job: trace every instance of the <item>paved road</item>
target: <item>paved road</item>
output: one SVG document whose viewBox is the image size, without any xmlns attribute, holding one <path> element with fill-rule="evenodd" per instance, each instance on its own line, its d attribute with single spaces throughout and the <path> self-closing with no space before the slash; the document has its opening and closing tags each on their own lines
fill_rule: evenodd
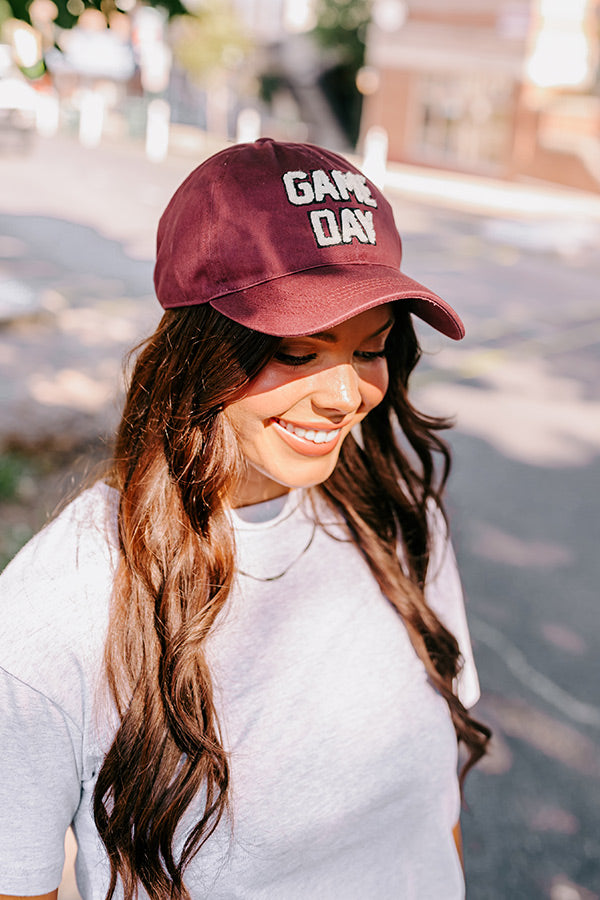
<svg viewBox="0 0 600 900">
<path fill-rule="evenodd" d="M 464 824 L 469 895 L 478 900 L 549 897 L 553 900 L 575 900 L 600 896 L 600 710 L 597 691 L 600 683 L 597 543 L 600 532 L 598 489 L 600 482 L 600 307 L 597 296 L 599 264 L 590 245 L 563 257 L 547 248 L 529 249 L 522 228 L 448 214 L 430 218 L 437 235 L 418 234 L 407 247 L 417 271 L 463 311 L 469 334 L 462 347 L 445 349 L 429 360 L 419 387 L 419 399 L 430 411 L 456 413 L 458 425 L 450 441 L 455 452 L 450 501 L 456 545 L 469 604 L 470 621 L 484 693 L 478 714 L 495 728 L 495 747 L 490 761 L 468 779 Z"/>
<path fill-rule="evenodd" d="M 469 894 L 473 900 L 590 900 L 600 897 L 600 777 L 598 685 L 600 681 L 597 546 L 600 472 L 600 359 L 598 221 L 573 194 L 494 194 L 491 215 L 482 216 L 483 196 L 475 182 L 444 192 L 450 182 L 419 181 L 400 172 L 390 193 L 404 238 L 406 271 L 438 290 L 463 313 L 468 339 L 453 346 L 422 330 L 427 352 L 415 385 L 418 402 L 430 412 L 455 415 L 458 423 L 450 439 L 455 455 L 449 502 L 483 689 L 478 715 L 495 727 L 494 751 L 467 783 L 464 826 Z M 182 152 L 157 167 L 145 160 L 136 146 L 105 145 L 97 151 L 84 151 L 65 138 L 40 143 L 29 157 L 0 157 L 0 309 L 12 320 L 0 326 L 0 441 L 11 435 L 64 442 L 110 431 L 118 412 L 116 393 L 123 351 L 151 328 L 159 315 L 150 280 L 155 223 L 161 208 L 194 161 Z"/>
</svg>

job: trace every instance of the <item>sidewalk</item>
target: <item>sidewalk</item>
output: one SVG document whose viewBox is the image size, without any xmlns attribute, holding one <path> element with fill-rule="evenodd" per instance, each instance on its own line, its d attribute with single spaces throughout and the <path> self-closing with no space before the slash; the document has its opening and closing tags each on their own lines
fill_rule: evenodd
<svg viewBox="0 0 600 900">
<path fill-rule="evenodd" d="M 519 183 L 453 172 L 391 163 L 389 167 L 385 187 L 424 202 L 430 202 L 441 207 L 492 216 L 530 219 L 550 217 L 592 221 L 600 224 L 600 195 L 541 183 Z"/>
</svg>

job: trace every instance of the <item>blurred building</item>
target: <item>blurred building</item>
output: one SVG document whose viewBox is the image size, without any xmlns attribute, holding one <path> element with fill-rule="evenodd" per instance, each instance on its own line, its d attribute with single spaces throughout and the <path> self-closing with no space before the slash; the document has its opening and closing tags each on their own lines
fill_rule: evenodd
<svg viewBox="0 0 600 900">
<path fill-rule="evenodd" d="M 260 93 L 264 102 L 256 104 L 260 109 L 263 132 L 283 140 L 308 140 L 341 151 L 351 151 L 352 144 L 323 90 L 322 76 L 338 63 L 336 52 L 326 50 L 313 39 L 311 33 L 317 23 L 317 0 L 230 0 L 232 7 L 255 45 L 254 67 L 261 85 Z"/>
<path fill-rule="evenodd" d="M 389 134 L 389 157 L 393 160 L 504 177 L 530 177 L 600 191 L 600 110 L 598 52 L 600 45 L 600 0 L 405 0 L 374 0 L 372 22 L 367 35 L 366 68 L 359 74 L 358 85 L 364 95 L 361 134 L 373 125 L 382 126 Z"/>
<path fill-rule="evenodd" d="M 314 6 L 314 0 L 231 0 L 231 4 L 245 26 L 258 42 L 264 44 L 275 43 L 286 39 L 290 33 L 307 31 L 315 25 Z"/>
</svg>

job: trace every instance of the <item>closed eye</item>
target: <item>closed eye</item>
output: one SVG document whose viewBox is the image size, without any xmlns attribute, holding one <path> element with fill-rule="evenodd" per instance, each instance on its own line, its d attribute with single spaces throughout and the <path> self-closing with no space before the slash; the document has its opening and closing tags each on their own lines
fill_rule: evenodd
<svg viewBox="0 0 600 900">
<path fill-rule="evenodd" d="M 277 361 L 289 366 L 301 366 L 307 364 L 317 358 L 317 354 L 315 353 L 300 355 L 279 352 L 274 356 Z M 354 355 L 361 360 L 366 361 L 373 361 L 385 357 L 385 348 L 377 351 L 356 351 Z"/>
<path fill-rule="evenodd" d="M 277 361 L 289 366 L 301 366 L 310 362 L 317 358 L 317 354 L 313 353 L 304 355 L 296 355 L 279 352 L 275 354 L 275 358 Z"/>
<path fill-rule="evenodd" d="M 356 351 L 355 355 L 361 359 L 367 361 L 379 359 L 385 357 L 385 348 L 378 351 Z"/>
</svg>

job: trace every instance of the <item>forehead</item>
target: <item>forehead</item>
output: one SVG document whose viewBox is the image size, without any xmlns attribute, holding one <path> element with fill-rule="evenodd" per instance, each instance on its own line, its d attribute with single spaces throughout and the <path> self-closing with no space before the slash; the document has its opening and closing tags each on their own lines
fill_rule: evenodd
<svg viewBox="0 0 600 900">
<path fill-rule="evenodd" d="M 378 334 L 386 330 L 394 324 L 393 304 L 383 304 L 361 313 L 323 331 L 313 332 L 303 336 L 330 343 L 334 343 L 345 337 L 356 335 L 367 336 Z"/>
</svg>

